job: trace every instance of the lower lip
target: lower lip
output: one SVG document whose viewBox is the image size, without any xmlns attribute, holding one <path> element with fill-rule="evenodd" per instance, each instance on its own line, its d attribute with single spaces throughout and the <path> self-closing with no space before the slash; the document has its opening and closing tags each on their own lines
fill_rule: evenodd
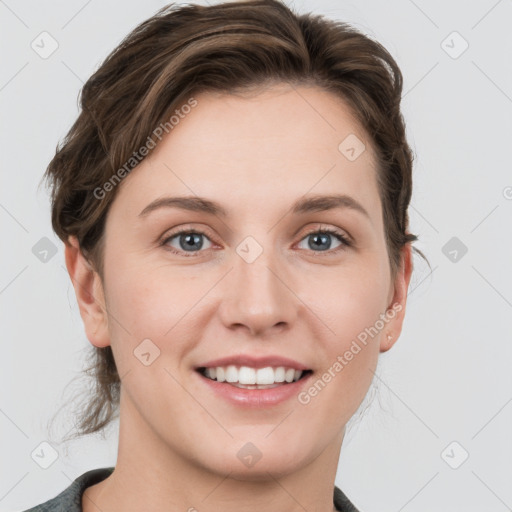
<svg viewBox="0 0 512 512">
<path fill-rule="evenodd" d="M 238 388 L 227 383 L 222 383 L 208 378 L 197 372 L 196 372 L 200 379 L 216 393 L 235 405 L 257 408 L 267 407 L 280 404 L 298 395 L 301 389 L 308 381 L 313 373 L 309 373 L 304 377 L 295 382 L 284 384 L 275 388 L 261 389 L 252 389 Z"/>
</svg>

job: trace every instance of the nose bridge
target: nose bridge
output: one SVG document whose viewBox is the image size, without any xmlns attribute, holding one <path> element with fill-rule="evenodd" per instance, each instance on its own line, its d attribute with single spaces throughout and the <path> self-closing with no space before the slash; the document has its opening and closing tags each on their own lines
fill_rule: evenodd
<svg viewBox="0 0 512 512">
<path fill-rule="evenodd" d="M 285 267 L 280 260 L 278 252 L 271 247 L 264 247 L 252 237 L 247 237 L 237 247 L 234 256 L 234 267 L 227 277 L 227 291 L 222 306 L 222 319 L 227 327 L 242 324 L 254 334 L 261 333 L 276 326 L 291 325 L 297 314 L 297 299 L 287 286 L 291 273 L 284 271 Z"/>
</svg>

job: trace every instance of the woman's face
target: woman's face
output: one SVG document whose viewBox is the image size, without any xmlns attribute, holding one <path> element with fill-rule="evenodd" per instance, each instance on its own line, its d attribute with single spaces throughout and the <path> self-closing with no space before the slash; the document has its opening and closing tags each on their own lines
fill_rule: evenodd
<svg viewBox="0 0 512 512">
<path fill-rule="evenodd" d="M 400 333 L 410 272 L 409 262 L 392 281 L 371 143 L 340 99 L 319 88 L 280 86 L 246 97 L 208 93 L 196 96 L 197 105 L 184 115 L 150 155 L 123 180 L 107 217 L 104 253 L 104 282 L 96 290 L 109 315 L 84 315 L 90 341 L 98 347 L 111 344 L 122 383 L 121 429 L 131 433 L 133 444 L 152 438 L 163 450 L 216 473 L 248 475 L 285 474 L 311 462 L 330 447 L 337 461 L 345 425 L 362 401 L 371 383 L 379 352 L 389 349 Z M 212 380 L 202 373 L 206 366 L 211 376 L 246 382 L 272 382 L 261 389 Z M 284 370 L 285 377 L 304 375 L 297 382 L 282 382 Z"/>
</svg>

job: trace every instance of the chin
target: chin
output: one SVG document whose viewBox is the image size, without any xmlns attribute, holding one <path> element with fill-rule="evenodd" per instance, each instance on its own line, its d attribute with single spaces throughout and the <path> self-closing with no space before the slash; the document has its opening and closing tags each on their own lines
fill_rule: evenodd
<svg viewBox="0 0 512 512">
<path fill-rule="evenodd" d="M 224 476 L 229 474 L 231 479 L 243 481 L 264 481 L 272 477 L 279 478 L 295 472 L 301 467 L 306 465 L 317 457 L 320 453 L 308 453 L 303 439 L 300 447 L 293 445 L 286 445 L 281 441 L 273 443 L 262 439 L 261 443 L 253 443 L 249 441 L 244 443 L 234 442 L 232 446 L 225 447 L 218 453 L 213 453 L 207 460 L 203 459 L 200 463 L 210 471 Z"/>
<path fill-rule="evenodd" d="M 276 458 L 275 456 L 270 460 L 265 460 L 261 459 L 251 467 L 245 466 L 236 458 L 210 469 L 224 476 L 228 475 L 231 479 L 239 481 L 267 481 L 271 478 L 281 478 L 296 471 L 300 466 L 296 460 L 292 461 L 275 460 L 280 458 L 278 453 Z"/>
</svg>

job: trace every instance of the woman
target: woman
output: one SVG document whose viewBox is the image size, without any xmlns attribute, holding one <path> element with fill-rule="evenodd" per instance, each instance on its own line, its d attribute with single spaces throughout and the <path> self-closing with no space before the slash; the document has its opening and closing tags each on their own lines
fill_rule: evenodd
<svg viewBox="0 0 512 512">
<path fill-rule="evenodd" d="M 311 15 L 298 15 L 277 0 L 256 0 L 207 6 L 168 6 L 133 30 L 82 88 L 82 111 L 45 172 L 52 188 L 52 226 L 65 245 L 66 262 L 89 341 L 94 347 L 97 391 L 79 421 L 79 435 L 99 431 L 120 412 L 119 454 L 115 467 L 88 471 L 55 498 L 31 510 L 133 511 L 137 510 L 230 511 L 353 511 L 358 509 L 334 483 L 346 424 L 366 396 L 380 352 L 388 351 L 400 336 L 412 268 L 412 242 L 418 238 L 408 232 L 408 207 L 412 191 L 412 158 L 400 109 L 402 74 L 390 54 L 379 44 L 346 24 Z"/>
</svg>

